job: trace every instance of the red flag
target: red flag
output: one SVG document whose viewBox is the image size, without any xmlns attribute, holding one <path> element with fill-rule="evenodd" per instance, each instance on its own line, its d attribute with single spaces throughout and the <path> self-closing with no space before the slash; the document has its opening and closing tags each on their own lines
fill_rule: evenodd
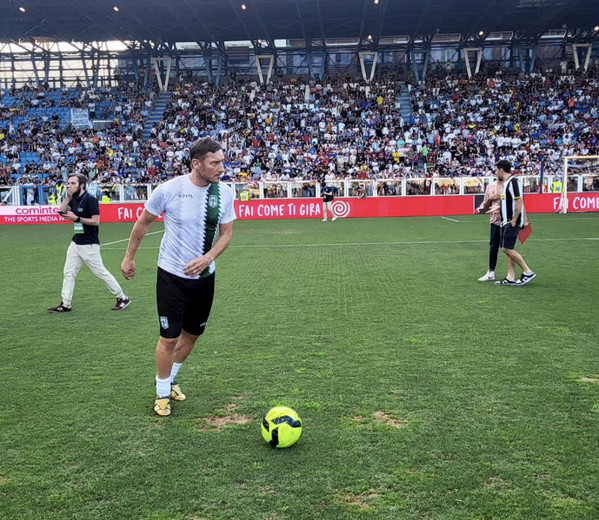
<svg viewBox="0 0 599 520">
<path fill-rule="evenodd" d="M 532 227 L 529 221 L 528 224 L 521 229 L 519 233 L 519 239 L 522 244 L 523 244 L 532 233 Z"/>
</svg>

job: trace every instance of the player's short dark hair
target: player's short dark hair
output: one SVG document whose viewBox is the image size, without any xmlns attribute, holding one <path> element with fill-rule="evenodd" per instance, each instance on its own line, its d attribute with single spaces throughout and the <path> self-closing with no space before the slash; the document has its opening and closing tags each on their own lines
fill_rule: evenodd
<svg viewBox="0 0 599 520">
<path fill-rule="evenodd" d="M 496 168 L 501 169 L 506 173 L 510 173 L 511 171 L 511 164 L 509 161 L 505 160 L 500 160 L 495 164 Z"/>
<path fill-rule="evenodd" d="M 194 159 L 203 160 L 208 153 L 215 153 L 223 149 L 220 143 L 209 137 L 205 137 L 199 139 L 194 142 L 190 149 L 190 159 Z"/>
<path fill-rule="evenodd" d="M 67 179 L 73 177 L 77 177 L 79 184 L 85 187 L 88 181 L 87 177 L 84 174 L 78 173 L 73 172 L 68 174 Z"/>
</svg>

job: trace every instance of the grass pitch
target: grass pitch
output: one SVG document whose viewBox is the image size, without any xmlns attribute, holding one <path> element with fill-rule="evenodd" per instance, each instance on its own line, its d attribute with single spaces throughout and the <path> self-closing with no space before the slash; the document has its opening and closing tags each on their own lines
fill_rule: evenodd
<svg viewBox="0 0 599 520">
<path fill-rule="evenodd" d="M 598 519 L 599 515 L 599 276 L 599 215 L 533 215 L 534 234 L 519 249 L 538 277 L 525 288 L 499 287 L 476 281 L 487 269 L 488 217 L 431 218 L 268 221 L 237 221 L 232 244 L 217 262 L 216 298 L 208 328 L 177 378 L 189 400 L 173 404 L 173 417 L 163 420 L 152 415 L 155 346 L 158 332 L 154 290 L 161 224 L 154 224 L 137 255 L 138 272 L 133 282 L 123 280 L 118 272 L 132 224 L 101 226 L 104 264 L 122 283 L 133 304 L 123 312 L 110 312 L 114 298 L 85 267 L 78 277 L 72 314 L 50 316 L 45 308 L 59 304 L 63 262 L 71 235 L 70 226 L 0 227 L 3 305 L 0 316 L 2 403 L 0 410 L 0 519 L 136 519 L 159 520 L 237 519 L 348 519 L 352 518 L 458 520 Z M 261 440 L 261 416 L 275 404 L 293 407 L 304 421 L 303 435 L 294 448 L 275 450 Z M 505 275 L 505 256 L 500 253 L 498 275 Z"/>
</svg>

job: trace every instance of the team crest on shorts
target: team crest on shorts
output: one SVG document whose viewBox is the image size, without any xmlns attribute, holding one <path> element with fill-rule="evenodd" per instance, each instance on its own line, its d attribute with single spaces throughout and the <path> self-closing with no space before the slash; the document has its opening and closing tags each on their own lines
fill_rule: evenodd
<svg viewBox="0 0 599 520">
<path fill-rule="evenodd" d="M 217 207 L 218 203 L 218 197 L 215 195 L 210 195 L 208 201 L 208 205 L 212 208 L 213 208 Z"/>
<path fill-rule="evenodd" d="M 162 328 L 164 329 L 168 329 L 169 327 L 169 325 L 168 318 L 164 316 L 160 316 L 160 323 Z"/>
</svg>

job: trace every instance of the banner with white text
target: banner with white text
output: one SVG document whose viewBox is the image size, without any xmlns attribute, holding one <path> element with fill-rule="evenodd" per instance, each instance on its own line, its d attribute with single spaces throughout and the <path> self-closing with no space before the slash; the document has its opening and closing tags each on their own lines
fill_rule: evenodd
<svg viewBox="0 0 599 520">
<path fill-rule="evenodd" d="M 338 218 L 407 217 L 422 216 L 452 216 L 473 214 L 475 210 L 475 197 L 471 195 L 465 196 L 438 196 L 376 197 L 364 199 L 337 198 L 333 202 L 333 211 Z M 239 220 L 273 219 L 323 218 L 322 201 L 315 199 L 258 199 L 247 201 L 235 201 L 235 209 Z M 0 206 L 0 225 L 48 224 L 69 223 L 57 214 L 58 206 Z M 139 203 L 123 204 L 100 204 L 101 221 L 105 223 L 135 222 L 143 210 L 144 205 Z M 560 200 L 560 194 L 525 194 L 525 206 L 528 213 L 552 213 L 558 211 Z M 568 212 L 599 212 L 599 192 L 568 194 L 569 203 Z"/>
</svg>

